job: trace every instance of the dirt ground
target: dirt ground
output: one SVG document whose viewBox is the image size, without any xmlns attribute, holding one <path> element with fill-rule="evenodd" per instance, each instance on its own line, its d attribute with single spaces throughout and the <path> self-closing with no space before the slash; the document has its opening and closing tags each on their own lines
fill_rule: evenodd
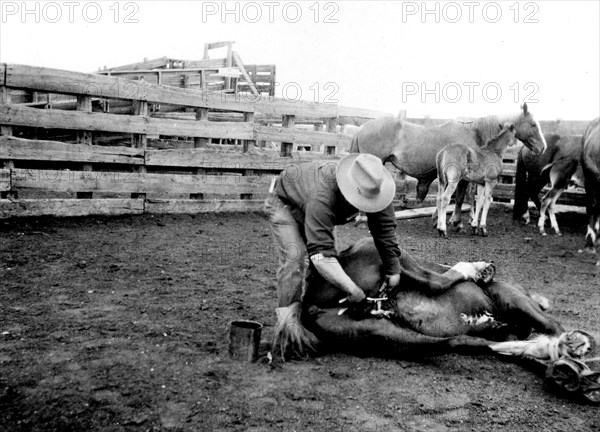
<svg viewBox="0 0 600 432">
<path fill-rule="evenodd" d="M 20 219 L 0 222 L 0 431 L 343 431 L 347 432 L 400 431 L 591 431 L 600 429 L 599 408 L 566 398 L 544 385 L 541 371 L 527 365 L 490 356 L 443 355 L 422 360 L 362 358 L 341 354 L 329 354 L 301 362 L 288 362 L 280 368 L 269 368 L 264 351 L 256 364 L 231 360 L 228 354 L 228 322 L 241 318 L 263 322 L 263 340 L 269 341 L 275 320 L 275 262 L 268 225 L 261 215 L 204 215 Z M 429 218 L 399 222 L 398 232 L 403 248 L 417 256 L 448 264 L 463 260 L 493 260 L 498 268 L 497 278 L 519 282 L 531 290 L 545 294 L 553 304 L 552 314 L 569 328 L 580 328 L 598 334 L 600 319 L 599 271 L 593 256 L 577 254 L 583 242 L 585 215 L 560 214 L 564 237 L 540 237 L 532 226 L 513 225 L 509 209 L 498 206 L 491 209 L 488 239 L 450 232 L 449 240 L 439 240 Z M 338 230 L 340 248 L 368 235 L 366 228 L 345 226 Z"/>
</svg>

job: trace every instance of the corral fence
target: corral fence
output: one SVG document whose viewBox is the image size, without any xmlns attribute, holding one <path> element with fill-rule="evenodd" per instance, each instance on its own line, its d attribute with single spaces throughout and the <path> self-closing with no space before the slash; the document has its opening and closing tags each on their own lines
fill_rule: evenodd
<svg viewBox="0 0 600 432">
<path fill-rule="evenodd" d="M 250 211 L 259 209 L 268 190 L 271 176 L 290 164 L 322 158 L 337 158 L 348 149 L 352 136 L 341 132 L 348 125 L 356 126 L 386 113 L 323 103 L 283 99 L 262 95 L 204 91 L 102 74 L 90 74 L 4 63 L 0 67 L 1 110 L 0 163 L 0 217 L 49 215 L 64 216 L 99 214 L 190 213 L 220 211 Z M 36 102 L 14 103 L 13 96 L 21 94 L 23 90 L 36 92 Z"/>
<path fill-rule="evenodd" d="M 326 158 L 336 159 L 348 151 L 352 133 L 346 130 L 387 113 L 326 103 L 279 99 L 268 94 L 238 93 L 232 94 L 173 83 L 159 83 L 162 72 L 138 67 L 144 74 L 130 75 L 128 66 L 113 73 L 88 74 L 31 66 L 1 64 L 0 69 L 0 217 L 49 215 L 62 216 L 101 214 L 178 213 L 253 211 L 261 208 L 271 177 L 290 164 Z M 502 180 L 495 190 L 495 201 L 509 202 L 513 198 L 517 147 L 505 154 Z M 587 123 L 583 121 L 542 122 L 542 130 L 581 135 Z M 405 198 L 414 198 L 416 181 L 397 176 L 399 205 Z M 583 191 L 573 190 L 563 194 L 559 203 L 583 205 Z M 427 119 L 407 119 L 416 123 L 435 125 L 447 120 Z M 435 182 L 427 199 L 428 204 L 435 202 Z M 23 100 L 24 91 L 35 95 L 35 100 Z M 145 74 L 158 77 L 154 83 Z"/>
</svg>

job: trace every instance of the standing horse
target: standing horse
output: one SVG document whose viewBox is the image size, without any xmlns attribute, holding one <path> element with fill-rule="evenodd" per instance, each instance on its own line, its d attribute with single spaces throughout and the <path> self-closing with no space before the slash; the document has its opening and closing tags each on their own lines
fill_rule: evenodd
<svg viewBox="0 0 600 432">
<path fill-rule="evenodd" d="M 385 162 L 390 162 L 400 171 L 417 179 L 417 198 L 419 202 L 425 198 L 431 184 L 437 177 L 436 155 L 444 147 L 450 144 L 464 144 L 474 147 L 483 145 L 499 133 L 501 124 L 510 123 L 515 127 L 516 137 L 536 153 L 543 153 L 546 146 L 539 124 L 528 109 L 525 103 L 517 115 L 504 117 L 488 116 L 468 122 L 451 121 L 436 127 L 428 127 L 415 124 L 392 117 L 384 117 L 366 122 L 354 136 L 351 143 L 350 152 L 370 153 L 381 158 Z M 457 187 L 456 209 L 451 219 L 456 227 L 462 227 L 460 220 L 460 211 L 468 183 L 463 182 Z"/>
<path fill-rule="evenodd" d="M 535 300 L 520 286 L 514 283 L 482 281 L 474 282 L 480 272 L 486 273 L 486 263 L 461 263 L 451 268 L 428 262 L 415 260 L 403 250 L 400 256 L 402 287 L 392 292 L 387 292 L 384 307 L 390 318 L 375 318 L 372 311 L 351 313 L 342 308 L 339 301 L 345 298 L 345 293 L 326 281 L 316 272 L 310 273 L 302 303 L 296 302 L 277 330 L 280 337 L 275 348 L 285 353 L 291 343 L 297 353 L 309 353 L 322 349 L 348 351 L 361 354 L 368 353 L 390 356 L 421 356 L 453 351 L 465 351 L 473 353 L 497 353 L 529 356 L 555 361 L 561 357 L 581 357 L 593 349 L 594 339 L 584 332 L 565 332 L 562 325 L 543 311 L 541 300 Z M 371 297 L 382 297 L 382 263 L 372 239 L 368 238 L 359 241 L 338 255 L 343 270 Z M 542 334 L 526 341 L 532 330 Z"/>
<path fill-rule="evenodd" d="M 436 162 L 438 176 L 437 215 L 437 228 L 440 236 L 447 238 L 446 221 L 446 208 L 460 181 L 465 181 L 477 184 L 477 198 L 475 211 L 472 217 L 471 224 L 473 233 L 487 236 L 488 232 L 486 227 L 487 215 L 492 199 L 493 191 L 502 172 L 502 157 L 507 147 L 516 144 L 515 129 L 512 124 L 506 123 L 501 126 L 501 133 L 491 139 L 482 147 L 473 147 L 463 144 L 451 144 L 443 148 L 437 155 Z M 478 219 L 481 213 L 481 220 Z"/>
<path fill-rule="evenodd" d="M 583 188 L 583 174 L 580 163 L 582 151 L 581 136 L 566 136 L 554 133 L 544 134 L 548 148 L 542 155 L 536 155 L 525 146 L 518 153 L 515 180 L 515 187 L 513 213 L 513 220 L 521 220 L 527 224 L 531 221 L 528 208 L 528 199 L 532 200 L 540 212 L 538 223 L 539 231 L 542 235 L 546 235 L 545 229 L 546 211 L 549 215 L 552 228 L 557 235 L 561 235 L 555 216 L 554 206 L 560 196 L 571 183 Z M 541 201 L 538 196 L 543 187 L 549 183 L 551 184 L 550 190 L 545 193 Z"/>
<path fill-rule="evenodd" d="M 586 208 L 588 219 L 588 224 L 586 236 L 586 249 L 592 251 L 595 249 L 598 261 L 595 265 L 600 265 L 600 118 L 597 118 L 589 124 L 584 133 L 582 141 L 582 155 L 581 162 L 585 181 L 586 199 Z"/>
</svg>

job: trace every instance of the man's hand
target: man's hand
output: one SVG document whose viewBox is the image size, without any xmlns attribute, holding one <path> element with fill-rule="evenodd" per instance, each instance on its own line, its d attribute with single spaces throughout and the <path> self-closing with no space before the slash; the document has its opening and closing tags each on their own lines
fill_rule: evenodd
<svg viewBox="0 0 600 432">
<path fill-rule="evenodd" d="M 357 286 L 355 286 L 355 287 L 352 291 L 348 293 L 348 301 L 351 303 L 359 303 L 365 300 L 366 298 L 364 291 Z"/>
<path fill-rule="evenodd" d="M 396 274 L 392 275 L 386 275 L 385 277 L 385 281 L 388 287 L 391 288 L 395 288 L 399 286 L 400 282 L 400 274 Z"/>
</svg>

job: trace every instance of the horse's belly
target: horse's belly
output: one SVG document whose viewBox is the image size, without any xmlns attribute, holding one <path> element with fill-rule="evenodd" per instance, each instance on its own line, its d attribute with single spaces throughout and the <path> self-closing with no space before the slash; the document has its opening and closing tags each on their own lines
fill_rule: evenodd
<svg viewBox="0 0 600 432">
<path fill-rule="evenodd" d="M 415 291 L 399 292 L 396 298 L 396 312 L 400 321 L 412 329 L 426 335 L 441 337 L 445 337 L 468 334 L 472 333 L 477 325 L 478 318 L 492 312 L 492 301 L 474 284 L 460 284 L 443 294 L 431 297 Z"/>
</svg>

